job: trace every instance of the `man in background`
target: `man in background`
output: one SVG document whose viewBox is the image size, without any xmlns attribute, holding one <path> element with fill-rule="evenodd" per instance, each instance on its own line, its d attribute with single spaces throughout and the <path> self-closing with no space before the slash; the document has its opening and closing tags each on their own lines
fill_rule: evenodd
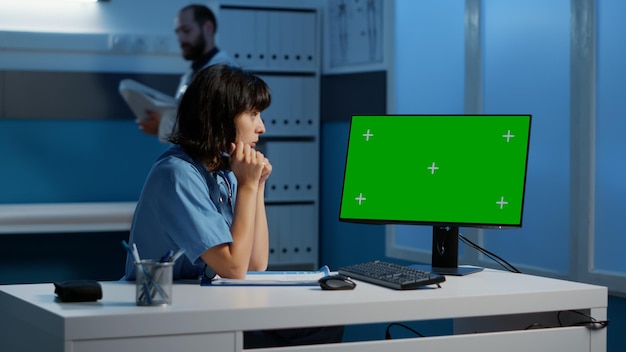
<svg viewBox="0 0 626 352">
<path fill-rule="evenodd" d="M 179 101 L 195 74 L 202 69 L 217 63 L 235 64 L 233 60 L 223 51 L 215 46 L 215 34 L 217 30 L 217 23 L 215 15 L 207 6 L 196 4 L 191 4 L 182 8 L 175 18 L 174 27 L 181 50 L 183 58 L 191 62 L 190 68 L 181 78 L 175 97 Z M 158 136 L 159 140 L 165 142 L 173 130 L 176 117 L 175 112 L 162 115 L 153 111 L 146 111 L 148 118 L 136 121 L 139 127 L 144 133 Z"/>
</svg>

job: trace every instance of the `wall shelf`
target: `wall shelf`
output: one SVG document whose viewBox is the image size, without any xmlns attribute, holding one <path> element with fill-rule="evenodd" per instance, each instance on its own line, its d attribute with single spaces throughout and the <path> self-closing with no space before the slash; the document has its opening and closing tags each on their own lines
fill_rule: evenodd
<svg viewBox="0 0 626 352">
<path fill-rule="evenodd" d="M 43 233 L 93 232 L 112 231 L 129 231 L 136 202 L 95 202 L 93 203 L 61 203 L 39 204 L 8 204 L 0 205 L 0 234 Z"/>
</svg>

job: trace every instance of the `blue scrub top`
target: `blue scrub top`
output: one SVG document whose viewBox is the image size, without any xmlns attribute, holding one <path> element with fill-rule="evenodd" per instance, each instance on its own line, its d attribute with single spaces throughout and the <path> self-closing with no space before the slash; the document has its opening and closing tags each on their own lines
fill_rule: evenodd
<svg viewBox="0 0 626 352">
<path fill-rule="evenodd" d="M 146 180 L 136 208 L 131 226 L 129 244 L 136 243 L 141 259 L 151 259 L 158 260 L 169 250 L 177 251 L 182 248 L 185 252 L 184 256 L 177 260 L 174 269 L 174 279 L 198 279 L 204 271 L 205 265 L 200 257 L 207 249 L 220 244 L 232 242 L 231 228 L 237 183 L 233 172 L 222 172 L 210 173 L 203 163 L 192 158 L 181 149 L 179 145 L 174 145 L 161 155 L 152 167 Z M 127 255 L 125 274 L 124 278 L 130 280 L 135 279 L 133 258 Z"/>
</svg>

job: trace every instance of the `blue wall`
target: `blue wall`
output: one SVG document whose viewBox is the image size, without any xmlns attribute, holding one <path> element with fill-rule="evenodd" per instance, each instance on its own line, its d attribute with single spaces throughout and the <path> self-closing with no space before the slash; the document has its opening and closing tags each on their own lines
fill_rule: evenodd
<svg viewBox="0 0 626 352">
<path fill-rule="evenodd" d="M 155 159 L 166 146 L 160 143 L 153 137 L 142 134 L 133 120 L 64 120 L 0 119 L 0 163 L 2 170 L 0 177 L 0 204 L 25 203 L 133 201 L 137 200 L 146 175 Z"/>
</svg>

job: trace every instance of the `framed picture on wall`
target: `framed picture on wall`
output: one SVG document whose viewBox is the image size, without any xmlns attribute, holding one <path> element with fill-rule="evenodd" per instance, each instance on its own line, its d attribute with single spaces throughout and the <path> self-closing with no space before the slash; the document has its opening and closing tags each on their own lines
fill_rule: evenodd
<svg viewBox="0 0 626 352">
<path fill-rule="evenodd" d="M 324 47 L 323 72 L 327 74 L 339 73 L 385 70 L 391 53 L 390 27 L 394 1 L 384 0 L 326 0 L 325 5 L 324 28 Z"/>
</svg>

